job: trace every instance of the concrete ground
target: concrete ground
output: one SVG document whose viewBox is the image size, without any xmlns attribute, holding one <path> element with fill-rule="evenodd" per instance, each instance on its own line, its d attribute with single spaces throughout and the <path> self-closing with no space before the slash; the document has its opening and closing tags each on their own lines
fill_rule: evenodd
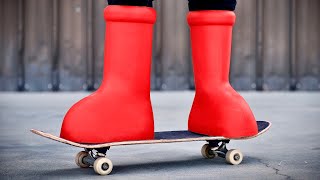
<svg viewBox="0 0 320 180">
<path fill-rule="evenodd" d="M 200 149 L 204 142 L 125 146 L 111 148 L 108 155 L 114 164 L 113 172 L 108 176 L 96 176 L 93 169 L 79 169 L 74 162 L 74 156 L 80 149 L 46 139 L 30 133 L 29 129 L 33 128 L 53 133 L 58 135 L 62 119 L 65 113 L 72 104 L 87 94 L 79 93 L 0 93 L 0 179 L 257 179 L 320 179 L 320 93 L 311 93 L 307 92 L 291 93 L 280 92 L 270 93 L 245 92 L 241 93 L 250 105 L 257 119 L 270 121 L 274 124 L 267 133 L 257 138 L 251 140 L 231 142 L 228 147 L 241 149 L 245 156 L 242 164 L 237 166 L 228 165 L 221 158 L 210 160 L 202 158 Z M 152 98 L 155 120 L 155 127 L 157 131 L 186 129 L 188 115 L 194 92 L 152 92 Z"/>
</svg>

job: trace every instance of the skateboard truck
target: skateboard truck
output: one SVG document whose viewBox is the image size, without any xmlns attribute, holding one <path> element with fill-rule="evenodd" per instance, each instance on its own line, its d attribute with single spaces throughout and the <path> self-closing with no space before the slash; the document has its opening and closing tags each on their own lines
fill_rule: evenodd
<svg viewBox="0 0 320 180">
<path fill-rule="evenodd" d="M 229 140 L 207 140 L 208 143 L 202 146 L 201 152 L 202 156 L 208 159 L 212 159 L 216 157 L 218 157 L 225 158 L 227 162 L 233 165 L 237 165 L 241 163 L 243 159 L 243 155 L 241 151 L 237 149 L 232 149 L 228 150 L 226 145 L 231 141 Z"/>
<path fill-rule="evenodd" d="M 95 172 L 101 175 L 106 175 L 112 172 L 113 166 L 112 162 L 106 156 L 107 151 L 110 149 L 110 146 L 106 147 L 98 148 L 85 148 L 85 151 L 82 151 L 77 154 L 75 160 L 77 165 L 82 168 L 87 168 L 93 166 Z M 228 150 L 226 146 L 231 140 L 207 140 L 208 143 L 204 145 L 201 150 L 201 153 L 205 158 L 210 159 L 217 157 L 225 158 L 228 163 L 235 165 L 240 164 L 243 158 L 243 155 L 240 150 L 234 149 Z"/>
<path fill-rule="evenodd" d="M 106 175 L 110 173 L 112 171 L 113 167 L 112 161 L 106 157 L 106 154 L 107 152 L 110 148 L 110 146 L 108 147 L 99 148 L 95 149 L 85 148 L 85 151 L 83 151 L 79 152 L 76 156 L 75 161 L 78 166 L 82 168 L 87 168 L 91 166 L 93 166 L 95 172 L 101 175 Z"/>
<path fill-rule="evenodd" d="M 230 141 L 230 140 L 221 141 L 213 140 L 214 141 L 208 140 L 210 141 L 206 141 L 208 142 L 210 147 L 211 147 L 211 151 L 210 149 L 209 153 L 217 153 L 214 155 L 220 156 L 218 157 L 225 158 L 226 156 L 226 152 L 227 154 L 228 150 L 226 146 Z M 218 144 L 221 143 L 220 145 Z"/>
</svg>

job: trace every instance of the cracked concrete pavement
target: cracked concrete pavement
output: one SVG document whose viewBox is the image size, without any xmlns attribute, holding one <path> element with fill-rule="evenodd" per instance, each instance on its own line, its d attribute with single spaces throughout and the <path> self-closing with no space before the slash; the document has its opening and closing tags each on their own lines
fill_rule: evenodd
<svg viewBox="0 0 320 180">
<path fill-rule="evenodd" d="M 79 92 L 73 93 L 0 93 L 0 179 L 118 179 L 213 179 L 320 179 L 320 125 L 320 92 L 299 92 L 295 93 L 283 92 L 260 93 L 256 92 L 245 92 L 241 93 L 251 106 L 257 120 L 268 120 L 274 124 L 267 133 L 257 138 L 244 141 L 233 141 L 227 146 L 231 149 L 238 147 L 245 155 L 242 165 L 234 166 L 226 164 L 224 160 L 219 158 L 211 160 L 203 159 L 200 152 L 200 148 L 206 142 L 196 142 L 164 144 L 113 147 L 108 153 L 108 157 L 114 162 L 113 172 L 108 176 L 96 176 L 92 169 L 79 169 L 74 162 L 74 156 L 80 149 L 39 137 L 29 132 L 29 129 L 33 128 L 49 132 L 58 135 L 63 116 L 70 106 L 88 93 Z M 194 93 L 190 90 L 180 92 L 152 92 L 152 101 L 155 119 L 155 127 L 156 131 L 169 130 L 187 129 L 187 120 Z"/>
</svg>

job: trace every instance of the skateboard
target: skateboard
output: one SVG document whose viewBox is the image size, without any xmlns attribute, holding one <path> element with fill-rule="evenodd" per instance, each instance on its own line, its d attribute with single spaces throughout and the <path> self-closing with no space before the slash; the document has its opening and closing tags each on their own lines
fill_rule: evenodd
<svg viewBox="0 0 320 180">
<path fill-rule="evenodd" d="M 43 137 L 62 143 L 81 148 L 84 148 L 84 151 L 79 152 L 76 156 L 75 161 L 79 167 L 84 168 L 92 167 L 97 174 L 102 175 L 107 175 L 111 173 L 113 166 L 111 160 L 106 157 L 107 151 L 113 146 L 145 144 L 170 143 L 182 142 L 201 141 L 207 141 L 206 145 L 203 145 L 201 149 L 201 153 L 204 158 L 212 159 L 218 157 L 225 158 L 227 163 L 234 165 L 237 165 L 241 163 L 243 159 L 243 155 L 241 151 L 237 149 L 232 149 L 228 150 L 226 146 L 231 140 L 242 140 L 251 139 L 261 135 L 267 131 L 271 127 L 271 123 L 267 121 L 257 121 L 258 130 L 258 134 L 254 136 L 237 138 L 233 139 L 228 138 L 220 136 L 209 136 L 193 133 L 189 131 L 184 130 L 180 131 L 169 131 L 155 132 L 155 138 L 151 140 L 128 141 L 118 142 L 105 143 L 101 144 L 83 144 L 70 141 L 51 134 L 36 130 L 32 129 L 31 128 L 31 132 Z"/>
</svg>

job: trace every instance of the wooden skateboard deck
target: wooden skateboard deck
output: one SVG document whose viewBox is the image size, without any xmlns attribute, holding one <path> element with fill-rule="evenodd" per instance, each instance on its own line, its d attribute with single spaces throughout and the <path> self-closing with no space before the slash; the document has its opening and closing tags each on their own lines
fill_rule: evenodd
<svg viewBox="0 0 320 180">
<path fill-rule="evenodd" d="M 257 121 L 258 130 L 259 132 L 257 135 L 248 137 L 244 137 L 233 139 L 228 138 L 220 136 L 209 136 L 193 133 L 189 131 L 184 130 L 182 131 L 169 131 L 155 132 L 155 138 L 151 140 L 128 141 L 116 142 L 97 144 L 84 144 L 70 141 L 51 134 L 40 131 L 39 130 L 31 129 L 31 132 L 43 137 L 56 141 L 66 144 L 81 148 L 93 149 L 97 149 L 106 147 L 126 145 L 146 144 L 167 143 L 181 142 L 198 141 L 221 140 L 241 140 L 250 139 L 258 136 L 262 134 L 267 131 L 270 127 L 271 123 L 267 121 Z"/>
<path fill-rule="evenodd" d="M 208 143 L 204 144 L 201 149 L 201 153 L 204 158 L 213 159 L 211 158 L 220 157 L 225 158 L 227 163 L 234 165 L 240 164 L 242 162 L 243 156 L 242 152 L 237 149 L 232 149 L 228 150 L 225 144 L 229 143 L 229 140 L 241 140 L 250 139 L 258 136 L 262 134 L 267 131 L 270 127 L 272 123 L 265 121 L 257 121 L 258 130 L 258 134 L 254 136 L 248 137 L 244 137 L 233 139 L 228 138 L 220 136 L 207 136 L 190 132 L 191 131 L 169 131 L 155 132 L 155 138 L 151 140 L 129 141 L 117 142 L 98 144 L 83 144 L 70 141 L 51 134 L 36 130 L 32 129 L 31 132 L 46 138 L 63 143 L 77 147 L 84 148 L 86 151 L 81 151 L 76 155 L 75 162 L 79 167 L 84 168 L 92 167 L 97 174 L 102 175 L 107 175 L 111 173 L 113 168 L 113 164 L 111 160 L 106 157 L 107 152 L 111 146 L 131 145 L 140 144 L 145 144 L 168 143 L 178 142 L 201 141 L 208 141 Z"/>
</svg>

